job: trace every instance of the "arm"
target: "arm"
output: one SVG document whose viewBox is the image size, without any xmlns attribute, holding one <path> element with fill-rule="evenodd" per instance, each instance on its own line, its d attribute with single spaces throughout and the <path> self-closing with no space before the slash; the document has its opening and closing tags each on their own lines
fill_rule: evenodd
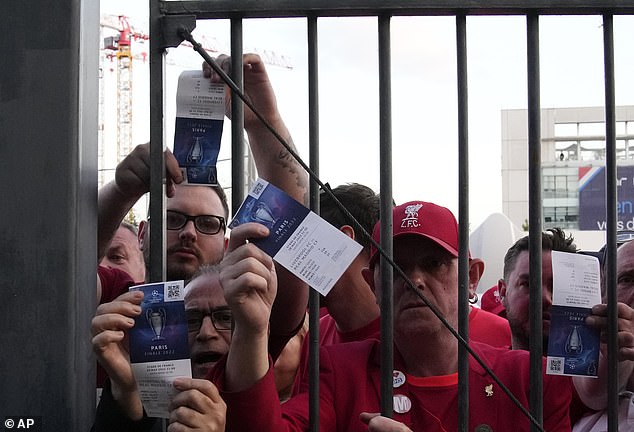
<svg viewBox="0 0 634 432">
<path fill-rule="evenodd" d="M 224 390 L 234 392 L 250 388 L 269 371 L 268 342 L 268 323 L 277 288 L 277 280 L 273 260 L 265 253 L 251 243 L 247 243 L 247 239 L 264 237 L 268 235 L 267 228 L 259 224 L 249 223 L 238 226 L 232 230 L 226 255 L 221 265 L 220 281 L 224 291 L 226 301 L 231 308 L 234 320 L 232 339 L 227 359 L 224 381 Z"/>
<path fill-rule="evenodd" d="M 104 368 L 110 378 L 113 398 L 128 418 L 135 421 L 143 418 L 143 408 L 129 358 L 126 333 L 134 324 L 134 317 L 138 316 L 141 312 L 140 304 L 143 298 L 143 292 L 133 291 L 119 296 L 115 301 L 99 305 L 91 326 L 93 337 L 92 341 L 93 349 L 99 362 Z"/>
<path fill-rule="evenodd" d="M 298 201 L 307 206 L 308 200 L 308 176 L 293 157 L 246 105 L 244 111 L 244 124 L 259 175 L 284 191 Z M 255 107 L 294 151 L 296 151 L 292 138 L 278 110 L 276 98 L 263 61 L 257 54 L 243 54 L 243 62 L 244 92 Z M 218 57 L 217 63 L 225 72 L 230 73 L 231 58 L 223 55 Z M 209 65 L 203 62 L 203 73 L 214 82 L 221 82 L 221 78 L 213 72 Z M 226 105 L 226 115 L 231 118 L 231 99 L 228 94 Z"/>
<path fill-rule="evenodd" d="M 624 388 L 634 369 L 634 309 L 623 303 L 617 303 L 618 319 L 618 333 L 617 337 L 619 350 L 618 380 L 620 389 Z M 573 377 L 573 383 L 581 401 L 588 407 L 594 410 L 606 409 L 608 400 L 607 389 L 608 372 L 607 357 L 607 345 L 602 343 L 599 360 L 598 375 L 597 379 L 591 379 L 580 377 Z M 601 340 L 606 341 L 607 323 L 607 304 L 600 304 L 592 307 L 592 314 L 585 320 L 588 325 L 601 330 Z"/>
<path fill-rule="evenodd" d="M 98 263 L 102 259 L 111 240 L 120 223 L 133 206 L 145 193 L 149 192 L 150 182 L 150 168 L 149 143 L 138 146 L 116 166 L 115 179 L 101 188 L 98 193 Z M 174 192 L 174 183 L 180 183 L 183 179 L 176 159 L 170 151 L 166 149 L 165 154 L 166 178 L 166 190 L 167 196 L 172 196 Z"/>
<path fill-rule="evenodd" d="M 308 200 L 308 175 L 292 156 L 277 139 L 262 123 L 249 108 L 245 106 L 244 124 L 259 175 L 284 191 L 296 200 L 307 206 Z M 286 344 L 301 327 L 308 302 L 308 287 L 284 268 L 276 265 L 279 292 L 271 313 L 269 350 L 275 360 Z M 292 138 L 278 110 L 275 95 L 263 62 L 257 54 L 245 54 L 243 58 L 244 90 L 246 95 L 261 114 L 296 152 Z M 230 72 L 231 57 L 221 56 L 216 60 L 225 72 Z M 212 81 L 220 82 L 220 77 L 211 70 L 210 66 L 204 63 L 203 68 L 205 75 L 211 77 Z M 226 113 L 230 118 L 231 108 L 231 98 L 227 97 Z"/>
<path fill-rule="evenodd" d="M 168 432 L 172 431 L 189 430 L 188 428 L 199 431 L 216 432 L 224 432 L 226 420 L 226 405 L 214 384 L 204 379 L 194 379 L 181 377 L 174 380 L 174 386 L 178 392 L 171 402 Z"/>
</svg>

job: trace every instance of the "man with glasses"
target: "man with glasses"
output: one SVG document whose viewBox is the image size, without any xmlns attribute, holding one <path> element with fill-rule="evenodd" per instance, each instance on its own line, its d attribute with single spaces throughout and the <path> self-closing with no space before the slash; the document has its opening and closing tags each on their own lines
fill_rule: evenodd
<svg viewBox="0 0 634 432">
<path fill-rule="evenodd" d="M 225 230 L 229 212 L 224 191 L 220 186 L 193 186 L 181 184 L 183 179 L 177 160 L 169 150 L 165 151 L 166 188 L 166 280 L 189 280 L 202 265 L 219 263 L 223 258 L 225 246 Z M 104 186 L 99 192 L 98 250 L 100 258 L 119 223 L 140 197 L 149 191 L 149 143 L 136 147 L 117 167 L 114 181 Z M 306 173 L 277 139 L 261 122 L 249 108 L 245 107 L 244 124 L 259 175 L 284 191 L 301 203 L 307 203 L 308 186 Z M 281 267 L 278 272 L 279 283 L 285 294 L 279 296 L 271 322 L 271 353 L 275 358 L 302 325 L 308 297 L 307 286 Z M 276 99 L 263 62 L 257 54 L 245 54 L 243 58 L 244 70 L 244 91 L 259 112 L 281 136 L 294 148 L 292 138 L 277 108 Z M 148 263 L 150 221 L 139 224 L 139 242 Z M 120 292 L 110 286 L 103 296 L 98 282 L 98 296 L 103 302 L 113 300 Z M 231 63 L 228 56 L 220 56 L 217 61 L 227 71 Z M 203 71 L 212 81 L 221 82 L 205 63 Z M 227 97 L 228 113 L 231 98 Z"/>
<path fill-rule="evenodd" d="M 225 246 L 225 233 L 228 210 L 225 194 L 220 186 L 191 186 L 182 184 L 183 178 L 176 159 L 168 149 L 165 153 L 166 203 L 166 280 L 189 280 L 202 265 L 219 263 L 223 258 Z M 114 181 L 101 188 L 98 199 L 98 253 L 100 259 L 120 222 L 140 197 L 149 191 L 150 166 L 149 143 L 136 147 L 117 167 Z M 307 203 L 308 186 L 306 173 L 277 139 L 261 122 L 250 109 L 245 107 L 244 124 L 259 175 L 284 191 L 301 203 Z M 285 269 L 280 268 L 277 273 L 279 285 L 284 294 L 280 295 L 275 305 L 275 313 L 271 315 L 269 346 L 270 354 L 276 358 L 289 340 L 303 324 L 308 295 L 307 286 Z M 243 75 L 245 92 L 255 107 L 277 132 L 294 148 L 291 136 L 278 110 L 274 93 L 262 60 L 257 54 L 244 54 L 243 59 L 244 68 Z M 101 302 L 110 301 L 128 287 L 102 287 L 98 279 L 97 288 Z M 149 247 L 149 221 L 140 223 L 139 234 L 140 245 L 146 256 L 146 266 Z M 230 58 L 222 55 L 217 61 L 226 71 L 230 65 Z M 212 81 L 220 82 L 220 78 L 211 72 L 206 64 L 202 69 Z M 227 112 L 230 112 L 230 98 L 227 98 Z"/>
<path fill-rule="evenodd" d="M 228 351 L 231 340 L 232 314 L 224 298 L 223 291 L 218 279 L 219 273 L 217 266 L 204 266 L 186 287 L 185 304 L 193 380 L 180 378 L 174 384 L 179 393 L 174 399 L 172 411 L 174 418 L 169 421 L 193 428 L 214 426 L 210 430 L 224 431 L 225 408 L 215 386 L 204 378 L 216 361 Z M 111 382 L 105 388 L 98 407 L 93 431 L 140 431 L 160 430 L 160 422 L 145 416 L 134 377 L 132 373 L 127 346 L 123 341 L 125 336 L 140 313 L 141 293 L 133 291 L 123 294 L 114 301 L 100 305 L 92 322 L 93 348 L 101 365 L 107 370 Z M 182 416 L 182 412 L 188 412 L 187 416 Z M 179 407 L 187 408 L 179 411 Z"/>
</svg>

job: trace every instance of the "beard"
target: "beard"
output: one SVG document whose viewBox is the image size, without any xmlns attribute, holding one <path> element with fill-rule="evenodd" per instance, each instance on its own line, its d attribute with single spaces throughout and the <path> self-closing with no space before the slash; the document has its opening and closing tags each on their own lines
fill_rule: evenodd
<svg viewBox="0 0 634 432">
<path fill-rule="evenodd" d="M 517 319 L 511 315 L 507 315 L 507 317 L 511 330 L 514 348 L 517 349 L 530 350 L 530 323 L 524 320 Z M 542 335 L 542 349 L 543 355 L 547 355 L 549 339 L 549 334 L 542 329 L 541 333 Z"/>
</svg>

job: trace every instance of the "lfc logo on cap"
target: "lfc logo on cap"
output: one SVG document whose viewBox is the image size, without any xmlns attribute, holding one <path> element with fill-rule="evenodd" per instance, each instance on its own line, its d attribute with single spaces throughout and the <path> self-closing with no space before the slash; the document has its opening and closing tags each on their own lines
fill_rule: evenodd
<svg viewBox="0 0 634 432">
<path fill-rule="evenodd" d="M 405 209 L 405 216 L 402 220 L 401 224 L 401 228 L 415 228 L 419 226 L 418 219 L 418 212 L 423 205 L 419 203 L 417 204 L 408 205 Z"/>
</svg>

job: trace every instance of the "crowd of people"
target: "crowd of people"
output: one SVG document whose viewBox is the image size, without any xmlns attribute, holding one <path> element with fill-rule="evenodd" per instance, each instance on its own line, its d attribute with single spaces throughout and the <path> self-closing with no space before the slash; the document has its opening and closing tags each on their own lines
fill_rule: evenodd
<svg viewBox="0 0 634 432">
<path fill-rule="evenodd" d="M 270 235 L 265 225 L 246 223 L 227 232 L 229 211 L 222 186 L 186 186 L 174 155 L 165 150 L 166 202 L 165 240 L 167 280 L 185 280 L 185 307 L 193 378 L 177 378 L 173 384 L 176 393 L 169 407 L 168 431 L 309 431 L 308 362 L 310 331 L 307 327 L 308 287 L 250 241 Z M 352 182 L 332 189 L 332 193 L 348 211 L 344 213 L 327 192 L 320 193 L 320 216 L 364 247 L 327 295 L 321 299 L 322 315 L 320 319 L 319 422 L 322 431 L 456 431 L 458 427 L 458 341 L 435 314 L 439 312 L 453 329 L 458 327 L 458 222 L 450 210 L 438 204 L 421 200 L 393 204 L 393 259 L 406 277 L 393 272 L 394 415 L 380 416 L 380 310 L 382 261 L 371 239 L 380 244 L 380 197 L 371 188 Z M 115 179 L 99 191 L 98 276 L 96 285 L 99 302 L 92 323 L 92 345 L 101 369 L 96 385 L 101 389 L 93 431 L 161 431 L 161 421 L 146 415 L 130 362 L 127 334 L 141 313 L 142 292 L 128 290 L 129 286 L 146 281 L 150 223 L 143 220 L 138 228 L 122 221 L 137 200 L 149 190 L 149 144 L 137 146 L 116 168 Z M 469 345 L 517 399 L 513 402 L 476 360 L 469 358 L 469 431 L 528 431 L 531 423 L 517 404 L 528 409 L 531 384 L 529 377 L 529 241 L 525 236 L 508 249 L 499 283 L 486 296 L 495 300 L 469 307 Z M 545 431 L 599 431 L 604 426 L 607 397 L 606 349 L 603 343 L 596 379 L 543 375 L 543 423 Z M 244 124 L 259 175 L 301 203 L 307 205 L 308 175 L 249 108 L 245 108 Z M 619 368 L 623 405 L 630 404 L 634 377 L 634 242 L 620 246 L 617 261 Z M 244 91 L 266 120 L 292 145 L 292 138 L 280 115 L 263 62 L 257 55 L 244 54 Z M 547 343 L 553 284 L 551 251 L 578 252 L 573 238 L 558 228 L 542 233 L 542 301 L 544 350 Z M 481 258 L 469 256 L 468 295 L 475 304 L 477 287 L 486 265 Z M 605 304 L 596 305 L 586 323 L 605 334 L 607 309 Z M 619 419 L 623 429 L 630 427 L 627 408 Z M 220 78 L 204 64 L 205 75 L 215 82 Z M 224 56 L 217 60 L 226 71 L 231 62 Z"/>
</svg>

